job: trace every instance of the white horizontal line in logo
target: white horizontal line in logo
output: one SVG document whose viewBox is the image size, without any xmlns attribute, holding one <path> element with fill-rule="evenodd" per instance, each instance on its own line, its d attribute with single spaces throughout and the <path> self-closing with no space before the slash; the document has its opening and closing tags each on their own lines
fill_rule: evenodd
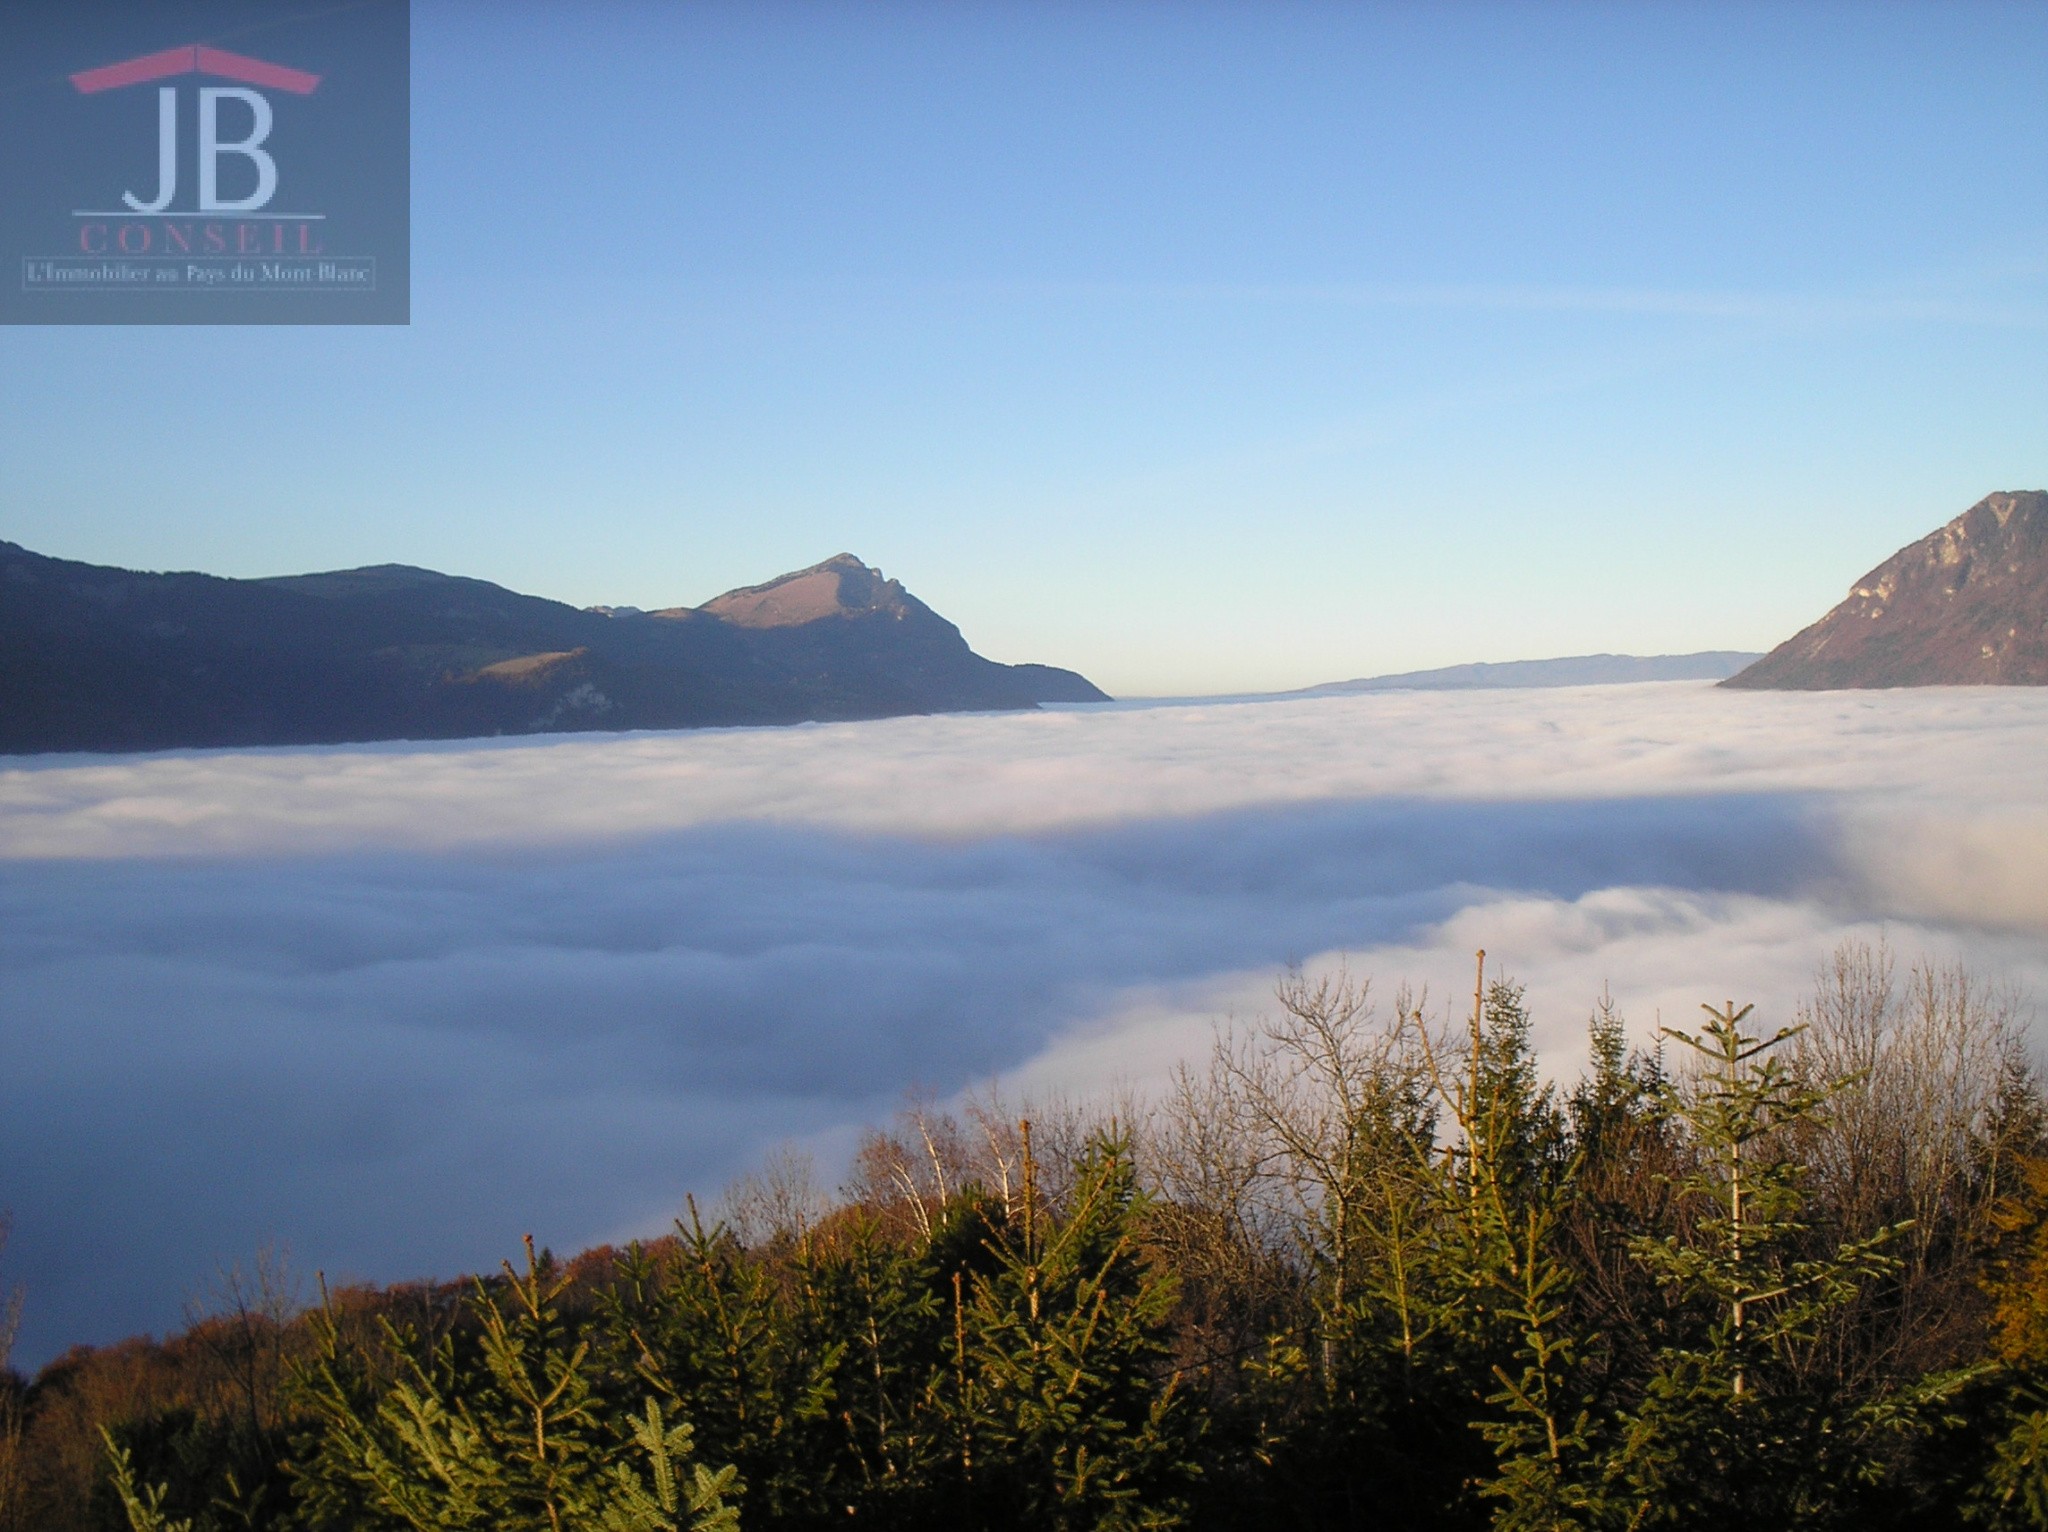
<svg viewBox="0 0 2048 1532">
<path fill-rule="evenodd" d="M 328 215 L 261 212 L 208 212 L 167 210 L 147 212 L 122 209 L 104 211 L 90 210 L 74 210 L 72 216 L 79 217 L 132 219 L 137 218 L 186 218 L 212 221 L 233 220 L 267 220 L 324 221 Z"/>
</svg>

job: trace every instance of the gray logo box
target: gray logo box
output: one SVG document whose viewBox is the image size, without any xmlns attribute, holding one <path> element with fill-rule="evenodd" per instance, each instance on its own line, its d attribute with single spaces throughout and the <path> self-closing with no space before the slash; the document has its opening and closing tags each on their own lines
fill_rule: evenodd
<svg viewBox="0 0 2048 1532">
<path fill-rule="evenodd" d="M 16 324 L 406 324 L 410 316 L 410 20 L 408 0 L 47 0 L 0 6 L 0 322 Z"/>
</svg>

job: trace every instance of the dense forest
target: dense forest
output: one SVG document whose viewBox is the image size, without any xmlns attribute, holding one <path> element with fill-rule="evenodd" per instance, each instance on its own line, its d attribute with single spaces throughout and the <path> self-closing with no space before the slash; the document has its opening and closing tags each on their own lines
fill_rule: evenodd
<svg viewBox="0 0 2048 1532">
<path fill-rule="evenodd" d="M 1539 1073 L 1522 990 L 1496 978 L 1451 1017 L 1340 974 L 1286 977 L 1269 1016 L 1227 1031 L 1155 1101 L 912 1111 L 867 1138 L 845 1189 L 828 1200 L 784 1157 L 654 1242 L 559 1260 L 531 1243 L 500 1271 L 456 1284 L 300 1289 L 275 1259 L 226 1272 L 176 1336 L 71 1353 L 0 1394 L 0 1532 L 448 1529 L 915 1528 L 1765 1528 L 2048 1527 L 2048 1119 L 2013 997 L 1939 964 L 1898 972 L 1883 949 L 1843 947 L 1783 1024 L 1729 1002 L 1635 1050 L 1611 1002 L 1593 1008 L 1589 1068 L 1567 1085 Z"/>
</svg>

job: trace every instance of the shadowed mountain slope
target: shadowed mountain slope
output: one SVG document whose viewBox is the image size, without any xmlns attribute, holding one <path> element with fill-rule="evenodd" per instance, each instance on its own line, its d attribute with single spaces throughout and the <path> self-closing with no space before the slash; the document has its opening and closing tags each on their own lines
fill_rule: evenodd
<svg viewBox="0 0 2048 1532">
<path fill-rule="evenodd" d="M 1940 529 L 1903 549 L 1859 580 L 1843 603 L 1722 685 L 1742 688 L 1807 690 L 1953 684 L 2048 685 L 2048 491 L 1994 492 Z"/>
<path fill-rule="evenodd" d="M 1104 694 L 1076 673 L 1041 665 L 1001 665 L 973 653 L 955 626 L 849 554 L 692 610 L 579 609 L 481 582 L 398 565 L 257 580 L 136 572 L 48 558 L 0 541 L 0 752 L 301 744 L 865 718 L 929 712 L 1036 707 L 1040 702 L 1103 700 Z"/>
</svg>

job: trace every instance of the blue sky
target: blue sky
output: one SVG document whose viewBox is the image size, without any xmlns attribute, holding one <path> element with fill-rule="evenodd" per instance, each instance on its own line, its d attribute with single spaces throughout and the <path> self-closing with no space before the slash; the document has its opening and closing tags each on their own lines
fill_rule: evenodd
<svg viewBox="0 0 2048 1532">
<path fill-rule="evenodd" d="M 425 564 L 580 603 L 678 604 L 849 549 L 901 578 L 995 658 L 1072 664 L 1121 694 L 1278 687 L 1467 660 L 1771 645 L 1836 601 L 1857 574 L 1989 491 L 2048 485 L 2048 123 L 2038 110 L 2048 11 L 2036 6 L 544 5 L 415 0 L 413 325 L 407 330 L 0 330 L 0 536 L 55 554 L 132 566 L 256 574 L 389 561 Z"/>
</svg>

